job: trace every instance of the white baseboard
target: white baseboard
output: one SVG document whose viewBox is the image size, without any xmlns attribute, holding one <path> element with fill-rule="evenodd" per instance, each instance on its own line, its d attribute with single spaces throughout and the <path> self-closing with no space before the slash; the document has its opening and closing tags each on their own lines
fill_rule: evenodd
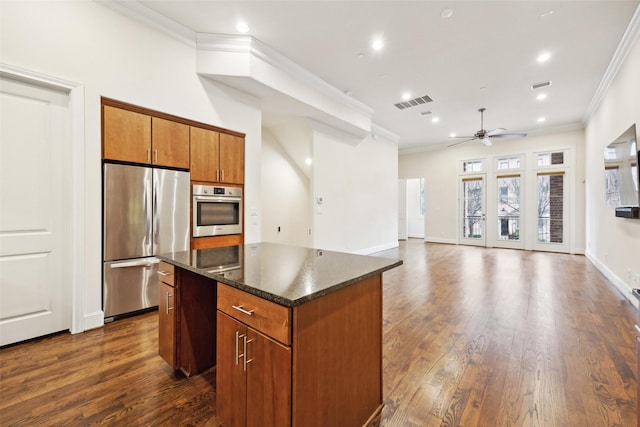
<svg viewBox="0 0 640 427">
<path fill-rule="evenodd" d="M 632 291 L 632 287 L 627 284 L 607 267 L 591 253 L 585 252 L 586 258 L 593 263 L 596 267 L 618 290 L 634 307 L 639 308 L 639 303 L 638 299 L 633 296 Z"/>
<path fill-rule="evenodd" d="M 410 233 L 408 235 L 409 238 L 417 238 L 424 239 L 424 234 L 420 234 Z"/>
<path fill-rule="evenodd" d="M 83 320 L 84 331 L 97 328 L 104 326 L 104 311 L 96 311 L 96 312 L 85 314 Z"/>
<path fill-rule="evenodd" d="M 456 239 L 452 239 L 433 237 L 428 236 L 424 238 L 425 242 L 435 243 L 452 244 L 456 245 L 458 243 Z"/>
<path fill-rule="evenodd" d="M 398 247 L 399 245 L 398 241 L 396 240 L 397 241 L 390 242 L 380 245 L 368 248 L 363 249 L 353 252 L 354 254 L 365 255 L 369 255 L 375 253 L 380 252 Z"/>
</svg>

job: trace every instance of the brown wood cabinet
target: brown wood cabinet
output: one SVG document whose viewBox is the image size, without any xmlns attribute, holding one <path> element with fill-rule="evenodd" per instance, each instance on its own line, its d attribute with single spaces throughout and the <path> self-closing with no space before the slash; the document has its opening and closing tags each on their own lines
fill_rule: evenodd
<svg viewBox="0 0 640 427">
<path fill-rule="evenodd" d="M 176 296 L 174 266 L 164 262 L 160 262 L 158 270 L 159 284 L 158 298 L 159 346 L 159 355 L 174 369 L 178 369 L 176 353 L 177 349 L 176 342 Z"/>
<path fill-rule="evenodd" d="M 103 105 L 103 158 L 112 160 L 188 169 L 190 157 L 189 144 L 189 126 L 184 124 L 109 105 Z"/>
<path fill-rule="evenodd" d="M 290 427 L 291 397 L 291 349 L 275 341 L 218 310 L 217 319 L 217 346 L 218 350 L 216 374 L 217 406 L 219 415 L 227 427 Z"/>
<path fill-rule="evenodd" d="M 228 134 L 222 133 L 220 135 L 220 160 L 221 182 L 227 183 L 244 184 L 244 138 Z"/>
<path fill-rule="evenodd" d="M 170 264 L 161 261 L 158 270 L 159 281 L 158 308 L 159 330 L 158 350 L 161 357 L 174 369 L 179 369 L 188 376 L 202 372 L 215 364 L 215 340 L 216 326 L 215 317 L 216 285 L 212 280 L 183 269 L 177 268 Z M 182 285 L 187 282 L 187 286 Z"/>
<path fill-rule="evenodd" d="M 151 117 L 147 115 L 106 105 L 103 105 L 103 158 L 112 160 L 125 161 L 137 163 L 151 163 Z"/>
<path fill-rule="evenodd" d="M 225 427 L 244 426 L 301 426 L 306 427 L 334 425 L 355 426 L 367 425 L 379 415 L 382 408 L 382 276 L 376 276 L 290 309 L 218 282 L 217 379 L 217 408 Z"/>
<path fill-rule="evenodd" d="M 196 127 L 190 127 L 191 141 L 191 181 L 197 181 L 238 184 L 244 184 L 244 138 L 237 136 Z"/>
<path fill-rule="evenodd" d="M 189 132 L 189 126 L 169 120 L 153 117 L 152 120 L 152 146 L 153 154 L 151 164 L 159 166 L 164 166 L 188 169 L 190 165 Z"/>
</svg>

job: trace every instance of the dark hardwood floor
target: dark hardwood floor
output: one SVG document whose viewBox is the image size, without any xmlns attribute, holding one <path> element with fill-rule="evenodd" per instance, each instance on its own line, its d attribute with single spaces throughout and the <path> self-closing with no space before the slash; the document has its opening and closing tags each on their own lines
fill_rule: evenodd
<svg viewBox="0 0 640 427">
<path fill-rule="evenodd" d="M 636 311 L 583 256 L 434 244 L 411 240 L 379 255 L 404 258 L 404 265 L 384 274 L 384 404 L 381 426 L 636 426 L 636 340 L 633 328 Z M 215 409 L 215 369 L 189 379 L 169 369 L 157 354 L 157 312 L 124 319 L 78 335 L 62 334 L 0 349 L 0 426 L 66 425 L 190 425 L 219 426 Z"/>
</svg>

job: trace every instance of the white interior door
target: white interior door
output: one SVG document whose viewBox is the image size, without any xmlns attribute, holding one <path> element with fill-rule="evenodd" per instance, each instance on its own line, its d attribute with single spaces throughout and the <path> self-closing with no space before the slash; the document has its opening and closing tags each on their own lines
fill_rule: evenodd
<svg viewBox="0 0 640 427">
<path fill-rule="evenodd" d="M 8 78 L 1 78 L 0 83 L 0 346 L 63 330 L 69 329 L 71 322 L 71 273 L 70 222 L 71 202 L 70 164 L 71 160 L 69 94 Z"/>
<path fill-rule="evenodd" d="M 401 178 L 398 185 L 398 240 L 407 240 L 408 236 L 408 226 L 407 203 L 407 180 Z"/>
</svg>

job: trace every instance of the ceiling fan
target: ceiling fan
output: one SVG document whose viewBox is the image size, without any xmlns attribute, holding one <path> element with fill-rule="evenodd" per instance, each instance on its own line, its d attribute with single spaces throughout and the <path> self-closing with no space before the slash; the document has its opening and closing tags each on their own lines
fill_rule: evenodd
<svg viewBox="0 0 640 427">
<path fill-rule="evenodd" d="M 479 111 L 481 115 L 481 123 L 480 130 L 476 132 L 473 136 L 469 136 L 451 137 L 454 138 L 459 138 L 464 139 L 447 146 L 450 147 L 466 142 L 474 140 L 480 140 L 484 146 L 489 146 L 493 145 L 490 138 L 520 138 L 528 136 L 526 133 L 501 133 L 507 129 L 499 128 L 488 131 L 483 128 L 483 114 L 486 108 L 481 108 L 477 111 Z"/>
</svg>

